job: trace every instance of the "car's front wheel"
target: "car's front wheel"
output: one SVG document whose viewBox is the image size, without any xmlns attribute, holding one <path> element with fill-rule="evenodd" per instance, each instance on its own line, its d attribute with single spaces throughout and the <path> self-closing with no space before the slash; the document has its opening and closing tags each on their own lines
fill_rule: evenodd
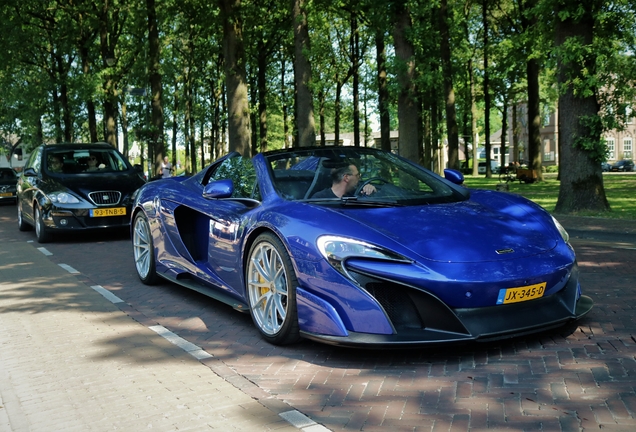
<svg viewBox="0 0 636 432">
<path fill-rule="evenodd" d="M 270 233 L 264 233 L 259 236 L 250 248 L 245 276 L 249 305 L 252 318 L 256 326 L 264 338 L 272 344 L 281 345 L 294 343 L 300 340 L 295 288 L 298 284 L 291 260 L 282 243 L 276 236 Z"/>
<path fill-rule="evenodd" d="M 133 251 L 136 269 L 139 278 L 144 284 L 149 285 L 156 284 L 158 277 L 156 271 L 156 263 L 154 253 L 154 245 L 149 223 L 146 215 L 142 211 L 135 216 L 133 223 Z"/>
<path fill-rule="evenodd" d="M 47 243 L 51 241 L 52 236 L 48 229 L 44 224 L 42 212 L 39 206 L 35 205 L 34 208 L 34 218 L 36 238 L 39 243 Z"/>
</svg>

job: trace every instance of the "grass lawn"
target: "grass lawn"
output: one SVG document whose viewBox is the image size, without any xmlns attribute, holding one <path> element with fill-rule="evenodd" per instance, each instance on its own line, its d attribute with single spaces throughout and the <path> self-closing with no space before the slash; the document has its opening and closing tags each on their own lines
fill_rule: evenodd
<svg viewBox="0 0 636 432">
<path fill-rule="evenodd" d="M 636 219 L 636 174 L 632 173 L 627 174 L 617 173 L 603 173 L 605 192 L 612 211 L 602 213 L 594 212 L 580 212 L 575 215 L 588 216 L 623 219 Z M 528 184 L 517 181 L 509 183 L 509 191 L 523 196 L 537 203 L 549 211 L 553 211 L 557 201 L 560 183 L 557 179 L 556 174 L 544 174 L 544 182 Z M 464 183 L 468 188 L 490 189 L 494 190 L 499 182 L 498 175 L 493 174 L 493 178 L 488 179 L 483 176 L 477 176 L 467 175 Z"/>
</svg>

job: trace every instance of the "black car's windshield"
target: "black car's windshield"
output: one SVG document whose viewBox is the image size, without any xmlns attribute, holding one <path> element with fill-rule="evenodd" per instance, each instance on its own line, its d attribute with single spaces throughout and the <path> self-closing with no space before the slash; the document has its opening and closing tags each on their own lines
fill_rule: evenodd
<svg viewBox="0 0 636 432">
<path fill-rule="evenodd" d="M 72 174 L 113 172 L 126 171 L 129 167 L 118 152 L 113 149 L 97 148 L 90 148 L 88 149 L 59 149 L 47 151 L 44 160 L 45 168 L 49 173 Z"/>
<path fill-rule="evenodd" d="M 14 169 L 8 168 L 0 168 L 0 180 L 6 180 L 15 181 L 17 177 L 15 171 L 12 170 Z"/>
<path fill-rule="evenodd" d="M 405 205 L 459 201 L 465 199 L 465 195 L 436 175 L 408 162 L 394 154 L 373 149 L 350 147 L 322 147 L 273 152 L 266 156 L 270 166 L 274 184 L 280 195 L 289 200 L 301 200 L 320 204 L 341 203 L 352 204 Z M 349 182 L 349 186 L 338 189 L 337 182 L 344 179 Z"/>
</svg>

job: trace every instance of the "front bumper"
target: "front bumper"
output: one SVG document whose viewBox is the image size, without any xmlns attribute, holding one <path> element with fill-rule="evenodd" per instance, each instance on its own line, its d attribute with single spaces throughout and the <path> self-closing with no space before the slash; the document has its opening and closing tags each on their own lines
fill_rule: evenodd
<svg viewBox="0 0 636 432">
<path fill-rule="evenodd" d="M 44 212 L 43 217 L 44 226 L 48 229 L 59 231 L 74 231 L 95 229 L 129 227 L 130 223 L 130 215 L 131 207 L 126 207 L 126 214 L 121 215 L 98 217 L 93 217 L 89 214 L 91 209 L 68 209 L 52 208 Z"/>
<path fill-rule="evenodd" d="M 586 315 L 593 307 L 593 299 L 581 295 L 578 279 L 578 268 L 575 266 L 566 285 L 559 291 L 543 298 L 513 304 L 474 308 L 449 308 L 437 298 L 421 291 L 406 288 L 397 303 L 395 286 L 391 287 L 390 301 L 380 301 L 394 329 L 393 334 L 379 334 L 361 333 L 348 331 L 346 335 L 340 336 L 318 334 L 306 331 L 302 332 L 303 337 L 334 345 L 377 348 L 398 346 L 411 347 L 426 345 L 448 344 L 473 341 L 482 342 L 517 337 L 560 327 Z"/>
</svg>

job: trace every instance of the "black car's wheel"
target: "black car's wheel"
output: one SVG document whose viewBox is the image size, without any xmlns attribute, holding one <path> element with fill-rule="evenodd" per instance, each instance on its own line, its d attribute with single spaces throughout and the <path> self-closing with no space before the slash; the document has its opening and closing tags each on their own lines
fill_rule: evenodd
<svg viewBox="0 0 636 432">
<path fill-rule="evenodd" d="M 35 205 L 34 208 L 34 218 L 36 238 L 39 243 L 47 243 L 51 241 L 52 235 L 45 226 L 41 210 L 39 206 Z"/>
<path fill-rule="evenodd" d="M 149 285 L 156 284 L 158 277 L 156 270 L 156 265 L 154 253 L 154 245 L 147 217 L 143 212 L 139 212 L 134 218 L 133 227 L 133 251 L 136 269 L 139 278 L 144 284 Z"/>
<path fill-rule="evenodd" d="M 17 213 L 18 229 L 21 231 L 28 231 L 32 229 L 32 226 L 25 222 L 23 215 L 22 207 L 20 203 L 18 201 L 17 206 Z"/>
<path fill-rule="evenodd" d="M 249 253 L 245 278 L 247 285 L 247 292 L 251 316 L 256 326 L 264 338 L 272 344 L 281 345 L 294 343 L 300 340 L 295 288 L 298 283 L 290 258 L 280 240 L 274 235 L 270 233 L 264 233 L 257 238 L 251 247 Z"/>
</svg>

